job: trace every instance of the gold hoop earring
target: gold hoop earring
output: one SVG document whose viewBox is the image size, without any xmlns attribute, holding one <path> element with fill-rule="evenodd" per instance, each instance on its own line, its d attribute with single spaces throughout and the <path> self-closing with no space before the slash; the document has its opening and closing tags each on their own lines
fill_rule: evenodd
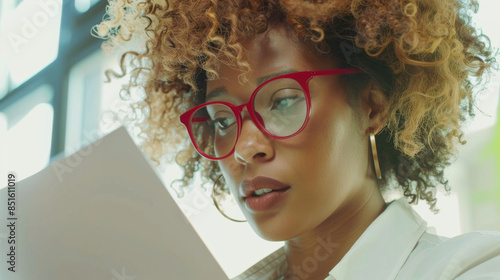
<svg viewBox="0 0 500 280">
<path fill-rule="evenodd" d="M 234 222 L 246 222 L 246 220 L 240 220 L 234 219 L 225 214 L 220 208 L 215 196 L 216 185 L 218 181 L 222 176 L 223 175 L 219 175 L 215 181 L 213 187 L 211 196 L 215 206 L 219 213 L 226 218 Z"/>
<path fill-rule="evenodd" d="M 382 179 L 379 162 L 376 145 L 375 135 L 372 133 L 370 133 L 370 138 L 371 148 L 373 159 L 373 163 L 377 179 Z"/>
</svg>

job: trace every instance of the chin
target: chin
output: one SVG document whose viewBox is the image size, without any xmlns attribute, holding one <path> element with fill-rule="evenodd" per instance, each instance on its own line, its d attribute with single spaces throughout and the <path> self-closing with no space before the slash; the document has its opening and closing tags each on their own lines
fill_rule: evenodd
<svg viewBox="0 0 500 280">
<path fill-rule="evenodd" d="M 247 219 L 254 232 L 258 235 L 263 239 L 269 241 L 284 241 L 292 239 L 296 237 L 297 233 L 291 230 L 294 228 L 291 223 L 284 224 L 274 221 L 268 221 L 263 223 L 259 223 L 252 219 Z"/>
</svg>

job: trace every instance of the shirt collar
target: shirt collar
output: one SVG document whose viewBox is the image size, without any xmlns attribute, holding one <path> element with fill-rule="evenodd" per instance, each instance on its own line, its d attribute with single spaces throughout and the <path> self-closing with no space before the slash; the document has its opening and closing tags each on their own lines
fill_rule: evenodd
<svg viewBox="0 0 500 280">
<path fill-rule="evenodd" d="M 411 207 L 404 197 L 390 203 L 384 212 L 375 219 L 336 266 L 330 272 L 330 276 L 337 280 L 352 279 L 389 279 L 394 279 L 416 245 L 421 236 L 426 230 L 427 224 Z"/>
<path fill-rule="evenodd" d="M 422 235 L 426 230 L 427 224 L 411 207 L 404 197 L 390 203 L 383 213 L 374 220 L 337 265 L 330 271 L 328 279 L 344 280 L 367 279 L 394 279 L 397 275 Z M 271 280 L 280 279 L 287 267 L 284 248 L 282 247 L 265 258 L 237 277 L 231 280 Z"/>
</svg>

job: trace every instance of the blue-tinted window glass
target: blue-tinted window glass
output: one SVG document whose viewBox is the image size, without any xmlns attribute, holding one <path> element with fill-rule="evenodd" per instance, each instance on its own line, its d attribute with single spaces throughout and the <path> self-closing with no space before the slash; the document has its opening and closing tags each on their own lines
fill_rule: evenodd
<svg viewBox="0 0 500 280">
<path fill-rule="evenodd" d="M 2 12 L 0 22 L 0 61 L 4 61 L 7 66 L 7 71 L 14 87 L 18 86 L 36 74 L 57 58 L 59 42 L 59 37 L 63 0 L 25 0 L 16 7 L 2 4 L 2 8 L 7 7 L 8 11 Z"/>
</svg>

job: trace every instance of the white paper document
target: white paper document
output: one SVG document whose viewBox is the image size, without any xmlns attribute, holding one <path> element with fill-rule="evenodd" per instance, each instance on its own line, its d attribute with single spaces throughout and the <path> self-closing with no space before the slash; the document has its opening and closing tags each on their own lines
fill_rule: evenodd
<svg viewBox="0 0 500 280">
<path fill-rule="evenodd" d="M 70 156 L 56 161 L 42 171 L 23 181 L 8 181 L 11 186 L 0 189 L 0 280 L 155 280 L 162 279 L 173 280 L 196 279 L 223 280 L 228 278 L 195 231 L 124 128 L 120 128 L 93 144 Z M 0 185 L 7 186 L 7 181 L 2 181 Z"/>
</svg>

